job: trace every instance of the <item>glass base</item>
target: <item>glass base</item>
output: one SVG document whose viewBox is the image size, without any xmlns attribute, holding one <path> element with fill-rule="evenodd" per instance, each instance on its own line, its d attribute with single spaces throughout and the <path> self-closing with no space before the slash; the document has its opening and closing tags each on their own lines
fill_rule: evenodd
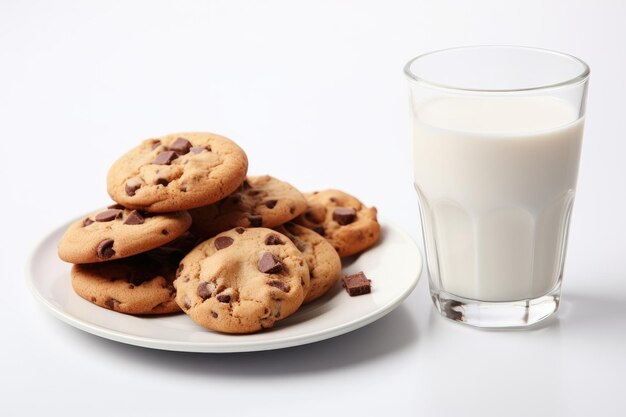
<svg viewBox="0 0 626 417">
<path fill-rule="evenodd" d="M 455 321 L 482 328 L 522 328 L 536 324 L 546 319 L 558 310 L 560 299 L 560 285 L 543 297 L 507 302 L 487 302 L 463 298 L 441 291 L 435 292 L 431 290 L 431 296 L 436 308 L 442 316 Z"/>
</svg>

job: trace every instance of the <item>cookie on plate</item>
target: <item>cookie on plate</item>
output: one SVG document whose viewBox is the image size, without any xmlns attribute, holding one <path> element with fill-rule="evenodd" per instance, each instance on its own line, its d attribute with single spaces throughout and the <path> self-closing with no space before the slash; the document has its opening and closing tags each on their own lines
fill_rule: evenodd
<svg viewBox="0 0 626 417">
<path fill-rule="evenodd" d="M 207 238 L 235 227 L 262 227 L 271 228 L 283 224 L 304 212 L 307 206 L 306 200 L 302 193 L 288 183 L 266 175 L 264 176 L 249 176 L 235 192 L 217 203 L 210 205 L 190 210 L 193 221 L 191 229 L 195 234 Z"/>
<path fill-rule="evenodd" d="M 290 239 L 303 254 L 307 262 L 310 274 L 310 286 L 303 303 L 308 303 L 322 296 L 340 280 L 342 267 L 340 258 L 337 252 L 331 244 L 324 238 L 315 232 L 311 230 L 293 223 L 288 223 L 275 229 L 276 230 Z"/>
<path fill-rule="evenodd" d="M 178 263 L 185 253 L 177 249 L 163 247 L 131 257 L 102 263 L 74 265 L 71 272 L 72 278 L 72 285 L 76 293 L 85 299 L 99 306 L 123 313 L 140 315 L 149 314 L 164 314 L 181 311 L 175 300 L 175 290 L 173 284 Z"/>
<path fill-rule="evenodd" d="M 158 214 L 151 214 L 136 210 L 127 209 L 117 204 L 96 212 L 71 224 L 63 236 L 58 247 L 59 257 L 64 261 L 78 264 L 108 261 L 132 256 L 161 246 L 181 236 L 191 226 L 191 218 L 187 211 Z"/>
<path fill-rule="evenodd" d="M 189 132 L 172 134 L 157 138 L 146 140 L 117 160 L 110 169 L 107 178 L 107 190 L 113 200 L 129 208 L 137 208 L 152 212 L 168 212 L 193 208 L 213 203 L 236 190 L 245 178 L 248 165 L 247 156 L 239 146 L 228 138 L 210 133 Z"/>
<path fill-rule="evenodd" d="M 285 236 L 273 230 L 265 228 L 245 228 L 239 227 L 220 234 L 198 245 L 181 261 L 174 285 L 177 291 L 176 302 L 195 322 L 206 328 L 225 333 L 250 333 L 273 326 L 275 321 L 291 315 L 302 303 L 309 284 L 309 271 L 304 257 L 294 244 Z"/>
<path fill-rule="evenodd" d="M 294 222 L 315 231 L 326 238 L 333 246 L 342 258 L 361 252 L 375 244 L 380 236 L 380 226 L 377 220 L 377 211 L 374 207 L 368 208 L 353 196 L 338 190 L 331 189 L 322 191 L 304 194 L 308 202 L 308 208 L 304 213 L 294 220 Z"/>
</svg>

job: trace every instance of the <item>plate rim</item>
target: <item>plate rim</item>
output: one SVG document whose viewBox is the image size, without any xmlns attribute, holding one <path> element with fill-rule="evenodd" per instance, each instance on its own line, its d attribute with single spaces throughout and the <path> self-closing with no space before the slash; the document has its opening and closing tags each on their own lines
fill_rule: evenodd
<svg viewBox="0 0 626 417">
<path fill-rule="evenodd" d="M 186 341 L 166 340 L 143 336 L 139 336 L 104 327 L 100 325 L 89 323 L 73 315 L 62 311 L 48 300 L 39 290 L 35 284 L 34 279 L 33 266 L 35 261 L 35 256 L 52 236 L 73 222 L 69 221 L 55 228 L 44 235 L 29 253 L 25 267 L 25 271 L 27 286 L 30 292 L 41 305 L 56 318 L 69 325 L 90 334 L 120 343 L 147 348 L 168 351 L 204 353 L 237 353 L 276 350 L 308 344 L 336 337 L 364 327 L 385 316 L 399 306 L 413 292 L 420 280 L 423 270 L 423 257 L 415 241 L 403 230 L 393 222 L 379 216 L 379 222 L 383 227 L 387 226 L 402 236 L 403 239 L 412 244 L 418 257 L 413 261 L 417 263 L 417 276 L 413 278 L 411 284 L 400 293 L 383 306 L 360 318 L 336 325 L 322 332 L 316 331 L 284 337 L 275 342 L 261 341 L 240 341 L 236 343 L 230 343 L 198 341 Z"/>
</svg>

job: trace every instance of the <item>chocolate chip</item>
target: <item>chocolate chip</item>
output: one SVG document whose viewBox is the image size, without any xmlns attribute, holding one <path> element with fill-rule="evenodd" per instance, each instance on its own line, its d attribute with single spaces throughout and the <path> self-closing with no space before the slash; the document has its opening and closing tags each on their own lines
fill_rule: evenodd
<svg viewBox="0 0 626 417">
<path fill-rule="evenodd" d="M 211 315 L 213 318 L 217 318 L 218 317 L 218 313 L 214 312 L 216 311 L 211 311 Z"/>
<path fill-rule="evenodd" d="M 231 299 L 231 296 L 228 294 L 219 294 L 217 295 L 217 299 L 219 302 L 226 303 L 230 303 Z"/>
<path fill-rule="evenodd" d="M 227 288 L 221 291 L 220 291 L 216 298 L 221 303 L 229 303 L 234 300 L 237 295 L 237 293 L 234 289 L 230 288 Z"/>
<path fill-rule="evenodd" d="M 282 281 L 278 280 L 273 280 L 267 283 L 273 287 L 277 288 L 286 293 L 290 291 L 290 286 Z"/>
<path fill-rule="evenodd" d="M 273 199 L 274 200 L 269 200 L 265 202 L 266 207 L 270 209 L 272 209 L 276 206 L 277 202 L 277 200 Z"/>
<path fill-rule="evenodd" d="M 194 154 L 198 154 L 203 152 L 206 151 L 210 151 L 210 147 L 191 147 L 190 150 L 190 152 Z"/>
<path fill-rule="evenodd" d="M 152 161 L 152 164 L 161 165 L 170 165 L 172 161 L 174 161 L 178 156 L 176 152 L 172 151 L 166 151 L 159 153 L 156 158 Z"/>
<path fill-rule="evenodd" d="M 325 236 L 325 230 L 323 226 L 319 225 L 313 227 L 312 230 L 322 236 Z"/>
<path fill-rule="evenodd" d="M 159 140 L 155 140 L 157 141 L 154 141 L 151 147 L 151 150 L 153 150 L 160 146 L 161 145 L 161 141 Z"/>
<path fill-rule="evenodd" d="M 114 209 L 110 209 L 103 212 L 99 213 L 95 216 L 95 220 L 98 222 L 108 222 L 122 217 L 122 210 Z"/>
<path fill-rule="evenodd" d="M 108 259 L 115 255 L 115 251 L 113 249 L 114 240 L 110 239 L 107 239 L 100 242 L 97 248 L 97 256 L 101 259 Z"/>
<path fill-rule="evenodd" d="M 137 190 L 141 187 L 142 183 L 139 179 L 135 178 L 131 178 L 126 182 L 125 187 L 125 191 L 128 196 L 134 196 Z"/>
<path fill-rule="evenodd" d="M 123 223 L 123 224 L 128 225 L 136 225 L 143 224 L 145 220 L 144 218 L 138 210 L 133 210 L 128 216 L 126 219 Z"/>
<path fill-rule="evenodd" d="M 264 273 L 268 273 L 270 274 L 277 273 L 283 270 L 283 266 L 279 259 L 269 252 L 264 252 L 261 256 L 259 260 L 257 265 L 259 270 Z"/>
<path fill-rule="evenodd" d="M 215 285 L 213 283 L 207 282 L 202 282 L 198 285 L 197 290 L 197 295 L 204 300 L 210 298 L 212 294 L 215 289 Z"/>
<path fill-rule="evenodd" d="M 356 296 L 366 294 L 371 292 L 371 280 L 368 279 L 362 271 L 352 275 L 348 275 L 343 278 L 343 285 L 346 290 L 350 296 Z"/>
<path fill-rule="evenodd" d="M 281 238 L 277 235 L 272 233 L 272 234 L 267 235 L 265 242 L 266 245 L 281 245 L 285 243 L 280 239 Z"/>
<path fill-rule="evenodd" d="M 175 152 L 179 155 L 183 155 L 189 152 L 192 147 L 192 145 L 187 139 L 180 137 L 178 137 L 173 143 L 169 145 L 168 149 Z"/>
<path fill-rule="evenodd" d="M 106 301 L 105 302 L 105 306 L 110 309 L 114 310 L 121 304 L 120 301 L 119 301 L 115 299 L 111 298 Z"/>
<path fill-rule="evenodd" d="M 162 229 L 161 232 L 162 235 L 169 235 L 169 231 L 166 229 Z"/>
<path fill-rule="evenodd" d="M 94 221 L 89 218 L 85 218 L 83 222 L 83 227 L 85 227 L 90 225 L 94 223 Z"/>
<path fill-rule="evenodd" d="M 106 208 L 111 209 L 124 210 L 125 208 L 124 206 L 118 203 L 111 205 Z"/>
<path fill-rule="evenodd" d="M 159 177 L 161 178 L 157 178 L 155 182 L 155 185 L 159 185 L 166 186 L 169 184 L 169 180 L 165 178 Z"/>
<path fill-rule="evenodd" d="M 220 250 L 228 247 L 232 245 L 234 241 L 231 237 L 225 236 L 221 236 L 217 238 L 216 238 L 214 242 L 214 244 L 217 250 Z"/>
<path fill-rule="evenodd" d="M 341 225 L 346 225 L 351 223 L 355 221 L 356 217 L 356 211 L 351 208 L 337 207 L 333 212 L 333 220 L 334 220 Z"/>
<path fill-rule="evenodd" d="M 261 227 L 263 222 L 262 216 L 258 215 L 252 215 L 248 217 L 248 218 L 251 227 Z"/>
<path fill-rule="evenodd" d="M 245 228 L 241 227 L 238 227 L 234 230 L 239 234 L 243 234 L 245 232 Z"/>
</svg>

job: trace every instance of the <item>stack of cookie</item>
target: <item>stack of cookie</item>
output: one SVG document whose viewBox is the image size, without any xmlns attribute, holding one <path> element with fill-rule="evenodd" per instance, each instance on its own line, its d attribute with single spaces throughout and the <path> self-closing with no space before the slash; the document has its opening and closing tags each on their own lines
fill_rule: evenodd
<svg viewBox="0 0 626 417">
<path fill-rule="evenodd" d="M 107 178 L 108 193 L 116 203 L 75 222 L 68 228 L 59 245 L 59 257 L 72 264 L 72 287 L 83 298 L 102 307 L 129 314 L 162 314 L 183 311 L 197 323 L 209 329 L 229 333 L 249 333 L 273 326 L 274 322 L 290 315 L 302 305 L 320 297 L 336 284 L 341 274 L 340 258 L 358 253 L 373 245 L 380 237 L 375 208 L 367 208 L 355 198 L 338 190 L 332 190 L 303 194 L 288 183 L 269 176 L 247 176 L 248 162 L 245 152 L 234 142 L 224 137 L 208 133 L 179 133 L 144 141 L 113 164 Z"/>
</svg>

